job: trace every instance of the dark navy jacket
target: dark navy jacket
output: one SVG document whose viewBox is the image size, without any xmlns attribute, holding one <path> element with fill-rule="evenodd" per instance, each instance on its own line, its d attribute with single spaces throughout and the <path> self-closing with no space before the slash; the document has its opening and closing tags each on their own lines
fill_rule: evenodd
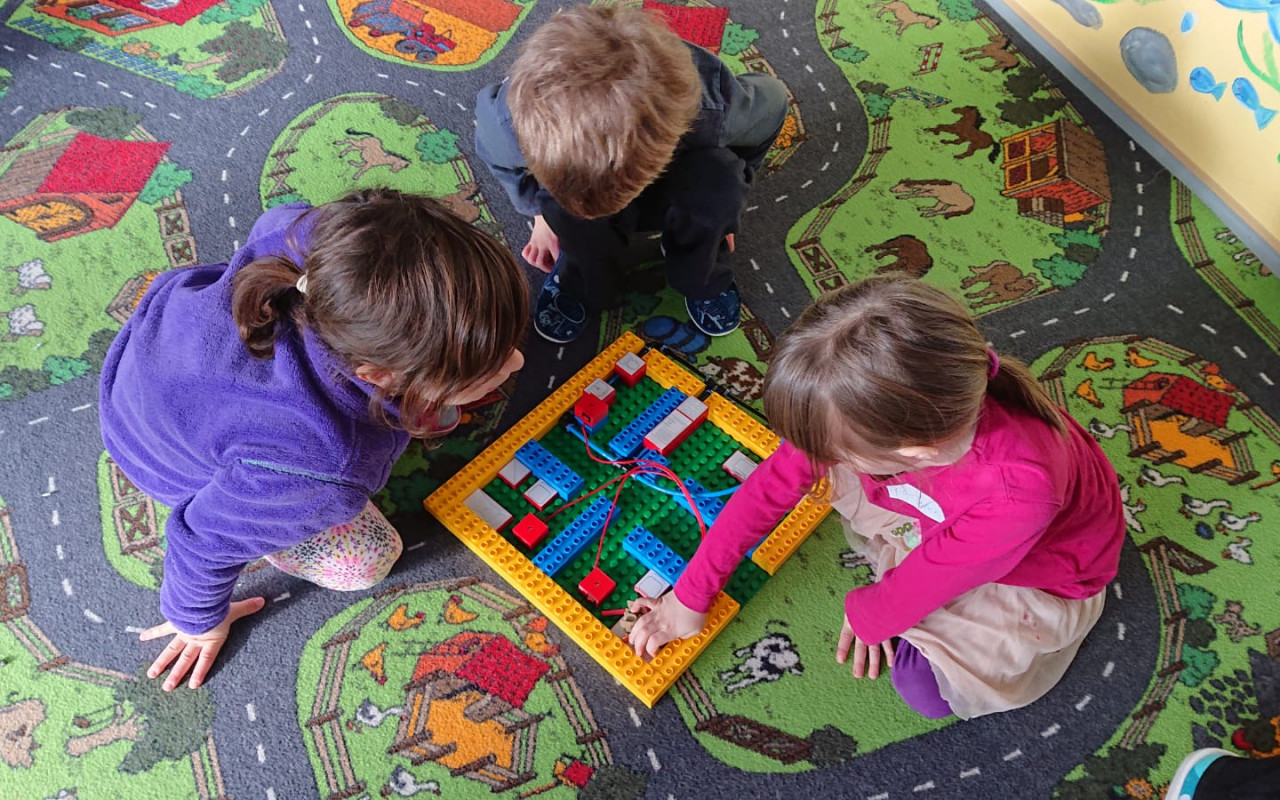
<svg viewBox="0 0 1280 800">
<path fill-rule="evenodd" d="M 785 86 L 773 76 L 755 73 L 736 77 L 717 56 L 699 47 L 688 45 L 702 80 L 703 94 L 701 109 L 691 129 L 677 146 L 677 154 L 696 149 L 728 148 L 744 161 L 748 183 L 750 182 L 785 120 L 788 98 Z M 548 195 L 529 171 L 515 134 L 507 101 L 508 83 L 504 81 L 481 90 L 477 96 L 476 127 L 476 152 L 505 189 L 517 211 L 528 216 L 541 215 L 542 203 Z"/>
</svg>

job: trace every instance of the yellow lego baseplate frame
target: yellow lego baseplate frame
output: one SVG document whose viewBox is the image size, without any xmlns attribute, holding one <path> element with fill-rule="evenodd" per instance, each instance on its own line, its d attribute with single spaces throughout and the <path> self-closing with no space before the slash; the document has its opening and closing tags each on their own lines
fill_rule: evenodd
<svg viewBox="0 0 1280 800">
<path fill-rule="evenodd" d="M 490 483 L 525 442 L 543 437 L 572 408 L 588 384 L 598 378 L 608 378 L 616 361 L 627 353 L 640 353 L 646 343 L 627 331 L 425 500 L 423 506 L 642 702 L 651 708 L 736 614 L 741 606 L 724 592 L 718 594 L 708 614 L 706 628 L 696 637 L 672 642 L 648 663 L 633 654 L 631 649 L 581 605 L 579 601 L 532 564 L 531 560 L 463 504 L 465 497 Z M 825 517 L 830 507 L 806 498 L 754 552 L 753 560 L 771 576 Z M 727 399 L 712 393 L 706 400 L 710 421 L 761 459 L 768 457 L 779 445 L 778 437 Z M 705 391 L 706 384 L 656 350 L 645 353 L 646 375 L 665 388 L 675 387 L 694 397 Z"/>
</svg>

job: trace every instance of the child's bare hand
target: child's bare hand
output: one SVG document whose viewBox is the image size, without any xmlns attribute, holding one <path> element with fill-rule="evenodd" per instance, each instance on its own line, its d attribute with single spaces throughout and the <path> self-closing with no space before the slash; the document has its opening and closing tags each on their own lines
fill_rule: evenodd
<svg viewBox="0 0 1280 800">
<path fill-rule="evenodd" d="M 259 611 L 265 603 L 265 598 L 257 597 L 231 603 L 228 615 L 217 627 L 202 634 L 192 635 L 180 632 L 169 621 L 140 633 L 140 640 L 145 641 L 169 635 L 174 637 L 149 668 L 147 674 L 149 678 L 156 678 L 177 658 L 163 685 L 164 691 L 172 691 L 182 680 L 184 675 L 190 670 L 191 676 L 188 684 L 191 689 L 198 688 L 203 682 L 227 638 L 231 624 L 240 618 Z"/>
<path fill-rule="evenodd" d="M 725 240 L 728 247 L 730 253 L 733 253 L 735 250 L 735 235 L 732 233 L 725 235 Z"/>
<path fill-rule="evenodd" d="M 884 656 L 884 665 L 886 670 L 895 658 L 891 640 L 886 640 L 876 647 L 870 647 L 857 638 L 845 617 L 837 648 L 836 659 L 838 664 L 845 664 L 852 645 L 854 656 L 851 671 L 854 678 L 862 678 L 864 674 L 875 680 L 881 672 L 882 652 Z"/>
<path fill-rule="evenodd" d="M 637 655 L 646 660 L 651 659 L 665 645 L 674 639 L 694 637 L 701 632 L 706 622 L 706 614 L 692 610 L 679 601 L 672 592 L 658 599 L 639 598 L 628 604 L 628 610 L 634 613 L 645 611 L 637 620 L 626 640 Z"/>
<path fill-rule="evenodd" d="M 541 215 L 534 217 L 534 226 L 528 242 L 522 250 L 522 256 L 529 264 L 546 273 L 550 273 L 559 257 L 560 250 L 558 238 Z"/>
</svg>

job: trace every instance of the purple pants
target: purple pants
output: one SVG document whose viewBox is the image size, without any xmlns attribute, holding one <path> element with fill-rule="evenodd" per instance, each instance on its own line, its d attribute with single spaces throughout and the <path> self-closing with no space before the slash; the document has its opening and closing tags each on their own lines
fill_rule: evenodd
<svg viewBox="0 0 1280 800">
<path fill-rule="evenodd" d="M 890 673 L 893 686 L 905 703 L 926 718 L 938 719 L 950 716 L 953 712 L 946 700 L 941 696 L 938 683 L 928 660 L 912 645 L 904 639 L 899 639 L 896 643 L 892 668 Z"/>
</svg>

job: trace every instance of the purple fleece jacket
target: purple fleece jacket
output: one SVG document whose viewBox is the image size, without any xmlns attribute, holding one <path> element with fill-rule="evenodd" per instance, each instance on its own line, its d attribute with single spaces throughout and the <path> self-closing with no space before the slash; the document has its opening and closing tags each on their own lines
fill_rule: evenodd
<svg viewBox="0 0 1280 800">
<path fill-rule="evenodd" d="M 161 598 L 161 613 L 181 631 L 196 635 L 217 626 L 225 616 L 241 568 L 261 556 L 293 546 L 327 528 L 351 520 L 387 481 L 391 467 L 409 443 L 407 434 L 376 422 L 369 414 L 370 393 L 315 335 L 286 324 L 271 359 L 253 358 L 239 338 L 231 312 L 233 279 L 238 270 L 263 254 L 283 255 L 301 265 L 309 233 L 307 219 L 293 226 L 308 206 L 293 203 L 268 210 L 255 224 L 246 243 L 227 264 L 173 270 L 158 276 L 112 345 L 103 366 L 100 399 L 101 430 L 106 449 L 128 478 L 149 496 L 173 509 L 166 526 L 166 556 Z"/>
</svg>

